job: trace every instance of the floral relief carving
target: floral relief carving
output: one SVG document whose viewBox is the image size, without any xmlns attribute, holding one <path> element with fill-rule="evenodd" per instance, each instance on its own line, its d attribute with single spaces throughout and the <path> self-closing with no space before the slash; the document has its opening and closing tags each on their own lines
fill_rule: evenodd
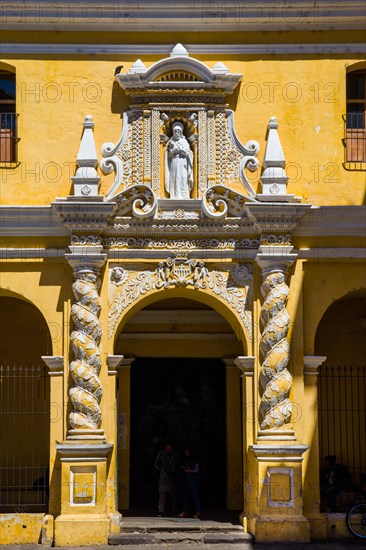
<svg viewBox="0 0 366 550">
<path fill-rule="evenodd" d="M 251 334 L 252 328 L 252 319 L 251 312 L 248 306 L 248 294 L 251 281 L 251 273 L 249 267 L 243 264 L 237 264 L 226 271 L 210 270 L 204 262 L 196 259 L 189 259 L 183 255 L 179 257 L 172 257 L 160 262 L 154 270 L 146 270 L 137 272 L 127 266 L 120 266 L 110 269 L 110 283 L 120 288 L 119 292 L 115 295 L 109 311 L 108 337 L 111 338 L 117 323 L 123 311 L 135 301 L 150 291 L 177 287 L 191 287 L 198 291 L 210 290 L 214 294 L 223 300 L 238 313 L 247 331 Z"/>
<path fill-rule="evenodd" d="M 248 238 L 236 239 L 235 238 L 227 239 L 167 239 L 135 237 L 109 237 L 103 240 L 105 247 L 130 248 L 167 249 L 227 249 L 231 250 L 240 249 L 257 249 L 259 246 L 259 239 L 252 239 Z"/>
</svg>

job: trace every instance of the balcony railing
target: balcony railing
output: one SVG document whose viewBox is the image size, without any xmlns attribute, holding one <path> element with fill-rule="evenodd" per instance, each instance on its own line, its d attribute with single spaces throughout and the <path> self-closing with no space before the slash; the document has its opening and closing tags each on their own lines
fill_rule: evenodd
<svg viewBox="0 0 366 550">
<path fill-rule="evenodd" d="M 345 127 L 345 163 L 366 163 L 366 138 L 365 117 L 365 113 L 361 112 L 349 112 L 343 116 Z"/>
<path fill-rule="evenodd" d="M 17 122 L 18 114 L 14 113 L 0 113 L 0 166 L 12 165 L 18 161 L 17 154 L 17 144 L 19 140 L 17 133 Z"/>
</svg>

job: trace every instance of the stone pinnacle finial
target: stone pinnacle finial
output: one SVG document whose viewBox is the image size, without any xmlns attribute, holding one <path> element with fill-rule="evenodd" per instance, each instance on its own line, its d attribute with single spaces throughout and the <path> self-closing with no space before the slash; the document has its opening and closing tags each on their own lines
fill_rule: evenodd
<svg viewBox="0 0 366 550">
<path fill-rule="evenodd" d="M 97 173 L 96 168 L 98 164 L 98 160 L 93 131 L 94 123 L 91 115 L 86 115 L 83 124 L 84 129 L 79 149 L 76 160 L 78 165 L 78 168 L 75 175 L 71 178 L 74 184 L 74 195 L 85 197 L 98 195 L 98 190 L 100 179 Z"/>
<path fill-rule="evenodd" d="M 264 169 L 260 180 L 262 184 L 262 193 L 255 196 L 257 200 L 267 202 L 291 202 L 295 196 L 287 194 L 287 188 L 288 177 L 284 169 L 285 165 L 285 158 L 277 129 L 278 125 L 277 119 L 273 115 L 270 119 L 268 126 L 268 135 L 266 148 L 264 156 L 263 165 Z"/>
<path fill-rule="evenodd" d="M 170 54 L 170 57 L 189 57 L 189 54 L 185 47 L 182 44 L 178 43 L 177 43 L 172 50 Z"/>
</svg>

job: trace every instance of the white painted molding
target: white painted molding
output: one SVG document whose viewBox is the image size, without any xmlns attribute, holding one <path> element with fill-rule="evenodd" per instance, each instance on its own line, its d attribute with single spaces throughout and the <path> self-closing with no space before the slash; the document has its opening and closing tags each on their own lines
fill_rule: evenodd
<svg viewBox="0 0 366 550">
<path fill-rule="evenodd" d="M 248 447 L 254 454 L 257 460 L 261 462 L 279 462 L 283 463 L 290 462 L 302 462 L 303 458 L 302 455 L 309 449 L 309 445 L 299 444 L 287 444 L 283 445 L 279 444 L 275 445 L 255 444 Z"/>
<path fill-rule="evenodd" d="M 123 355 L 108 355 L 107 358 L 108 374 L 111 375 L 116 375 L 117 373 L 117 368 L 120 364 L 124 357 Z"/>
<path fill-rule="evenodd" d="M 360 236 L 364 231 L 366 212 L 366 206 L 310 206 L 291 233 L 294 237 L 301 236 L 331 237 L 352 236 Z M 54 207 L 46 206 L 5 205 L 0 207 L 0 225 L 2 237 L 15 236 L 53 236 L 62 237 L 71 235 L 71 229 L 64 226 L 61 218 L 57 213 Z M 106 207 L 110 209 L 103 216 L 113 215 L 113 205 L 102 203 L 89 204 L 89 209 L 93 207 L 92 216 L 97 216 L 98 212 Z M 352 257 L 352 253 L 361 258 L 359 251 L 362 249 L 353 248 L 347 249 L 334 246 L 335 254 L 341 258 L 344 251 Z M 214 237 L 214 227 L 221 228 L 222 222 L 209 226 L 199 228 L 200 237 L 208 235 Z M 76 202 L 75 206 L 82 215 L 82 203 Z M 140 224 L 135 233 L 143 234 L 145 230 Z M 312 254 L 312 249 L 304 249 L 305 257 Z M 71 204 L 66 201 L 54 205 L 62 209 L 64 204 Z M 251 227 L 245 227 L 245 233 L 249 235 L 251 231 Z M 189 227 L 186 232 L 189 236 L 193 237 L 192 231 Z M 146 232 L 151 237 L 151 229 L 147 225 Z M 185 236 L 185 232 L 179 229 L 179 233 Z M 244 253 L 250 253 L 250 249 L 241 251 Z M 127 250 L 121 250 L 122 254 L 126 254 Z M 12 249 L 4 247 L 3 251 Z M 229 220 L 225 220 L 225 224 L 229 224 Z M 167 233 L 162 227 L 162 233 Z M 263 203 L 260 207 L 267 207 Z M 237 235 L 239 229 L 235 228 Z M 156 235 L 160 232 L 157 228 Z M 334 245 L 338 242 L 334 239 Z M 112 254 L 118 254 L 117 250 Z M 272 205 L 269 210 L 273 211 Z M 42 251 L 41 247 L 36 250 Z M 49 250 L 54 250 L 51 246 Z"/>
<path fill-rule="evenodd" d="M 268 497 L 267 495 L 268 502 L 268 506 L 271 507 L 289 508 L 294 507 L 294 472 L 293 468 L 287 467 L 269 467 L 267 470 L 267 474 L 265 482 L 267 485 Z M 285 501 L 277 500 L 272 500 L 271 495 L 271 483 L 270 479 L 272 475 L 277 475 L 279 474 L 288 476 L 289 480 L 290 490 L 290 496 L 289 500 Z"/>
<path fill-rule="evenodd" d="M 63 376 L 64 372 L 64 357 L 62 356 L 41 356 L 41 358 L 49 369 L 48 375 L 52 376 Z"/>
<path fill-rule="evenodd" d="M 128 357 L 124 357 L 122 361 L 120 363 L 117 368 L 118 370 L 125 369 L 130 369 L 132 364 L 135 360 L 136 358 L 132 356 Z"/>
<path fill-rule="evenodd" d="M 126 332 L 122 334 L 122 338 L 124 342 L 133 341 L 139 341 L 143 342 L 145 340 L 202 340 L 204 336 L 204 340 L 238 340 L 234 333 L 206 333 L 204 334 L 195 332 L 193 333 L 182 332 L 176 333 L 162 332 L 126 333 Z"/>
<path fill-rule="evenodd" d="M 169 88 L 189 90 L 203 89 L 214 90 L 231 94 L 242 78 L 242 74 L 230 73 L 228 68 L 224 64 L 219 62 L 211 69 L 206 65 L 197 59 L 191 57 L 186 49 L 182 44 L 177 43 L 171 51 L 169 57 L 161 59 L 154 63 L 148 68 L 139 58 L 127 72 L 115 75 L 115 79 L 124 90 L 128 93 L 134 94 L 138 90 L 148 90 L 149 88 L 165 90 Z M 192 74 L 197 77 L 197 81 L 186 80 L 184 78 L 180 81 L 158 81 L 158 78 L 163 74 L 180 72 Z"/>
<path fill-rule="evenodd" d="M 362 29 L 364 21 L 364 0 L 334 0 L 330 2 L 313 2 L 313 0 L 303 0 L 287 5 L 282 2 L 263 0 L 260 4 L 250 3 L 208 2 L 197 3 L 184 0 L 176 0 L 172 3 L 165 0 L 139 0 L 139 2 L 117 3 L 112 0 L 104 0 L 98 3 L 89 3 L 84 0 L 65 0 L 61 3 L 45 0 L 41 2 L 30 0 L 23 4 L 13 0 L 8 0 L 2 9 L 2 25 L 5 30 L 14 30 L 91 31 L 115 31 L 132 32 L 151 31 L 155 32 L 174 31 L 206 32 L 217 31 L 267 31 L 325 30 Z"/>
<path fill-rule="evenodd" d="M 85 443 L 56 443 L 56 451 L 61 455 L 61 461 L 73 461 L 79 458 L 79 460 L 87 462 L 92 462 L 99 458 L 100 460 L 104 461 L 107 459 L 107 455 L 112 451 L 114 445 L 110 443 L 97 443 L 93 444 Z"/>
<path fill-rule="evenodd" d="M 198 55 L 291 55 L 304 56 L 314 54 L 366 54 L 366 44 L 362 43 L 306 43 L 286 44 L 264 43 L 262 44 L 187 44 L 186 47 L 190 54 Z M 52 55 L 94 55 L 98 56 L 109 55 L 123 56 L 128 55 L 134 56 L 139 55 L 156 55 L 169 54 L 172 45 L 150 44 L 66 44 L 44 43 L 18 43 L 2 43 L 2 54 L 40 55 L 45 54 Z"/>
<path fill-rule="evenodd" d="M 298 259 L 304 259 L 317 261 L 321 260 L 335 262 L 340 262 L 346 260 L 365 261 L 366 257 L 366 252 L 364 248 L 309 248 L 298 250 Z M 64 261 L 66 250 L 63 248 L 26 248 L 22 247 L 16 248 L 12 246 L 0 248 L 0 260 L 14 260 L 41 259 L 60 262 Z M 213 250 L 201 248 L 203 249 L 190 251 L 190 258 L 202 258 L 202 251 L 207 260 L 212 259 L 212 260 L 235 259 L 245 261 L 251 261 L 255 259 L 257 254 L 257 249 L 246 249 L 238 251 L 232 250 L 225 251 L 221 249 Z M 107 252 L 108 259 L 113 260 L 129 258 L 136 258 L 136 253 L 138 250 L 139 258 L 144 259 L 154 258 L 155 259 L 167 259 L 171 254 L 171 250 L 151 250 L 130 248 L 121 250 L 113 249 Z"/>
<path fill-rule="evenodd" d="M 254 376 L 254 365 L 255 357 L 253 356 L 238 356 L 234 361 L 235 365 L 239 368 L 241 372 L 241 376 L 252 377 Z"/>
<path fill-rule="evenodd" d="M 318 376 L 318 369 L 321 365 L 328 358 L 325 356 L 304 356 L 304 375 L 313 376 Z"/>
</svg>

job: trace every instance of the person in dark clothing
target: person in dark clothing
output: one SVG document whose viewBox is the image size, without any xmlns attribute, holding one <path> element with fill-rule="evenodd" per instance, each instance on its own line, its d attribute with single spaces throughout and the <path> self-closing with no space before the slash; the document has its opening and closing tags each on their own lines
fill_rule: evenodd
<svg viewBox="0 0 366 550">
<path fill-rule="evenodd" d="M 160 471 L 159 480 L 159 492 L 158 515 L 160 517 L 164 515 L 166 511 L 166 507 L 167 495 L 170 494 L 172 514 L 176 514 L 177 506 L 176 497 L 177 493 L 176 482 L 176 477 L 180 467 L 180 455 L 172 448 L 174 447 L 168 441 L 164 446 L 163 450 L 159 452 L 155 460 L 155 467 Z"/>
<path fill-rule="evenodd" d="M 199 518 L 201 514 L 201 506 L 199 493 L 200 475 L 200 466 L 198 460 L 192 453 L 190 448 L 186 448 L 184 452 L 183 465 L 182 467 L 185 475 L 185 484 L 184 497 L 183 510 L 179 517 L 183 518 L 188 516 L 191 500 L 193 500 L 195 511 L 193 518 Z"/>
<path fill-rule="evenodd" d="M 350 482 L 350 477 L 347 466 L 340 464 L 336 464 L 336 455 L 326 455 L 323 460 L 323 468 L 321 472 L 320 486 L 321 490 L 321 494 L 328 504 L 328 511 L 335 511 L 336 505 L 335 501 L 337 496 Z"/>
</svg>

